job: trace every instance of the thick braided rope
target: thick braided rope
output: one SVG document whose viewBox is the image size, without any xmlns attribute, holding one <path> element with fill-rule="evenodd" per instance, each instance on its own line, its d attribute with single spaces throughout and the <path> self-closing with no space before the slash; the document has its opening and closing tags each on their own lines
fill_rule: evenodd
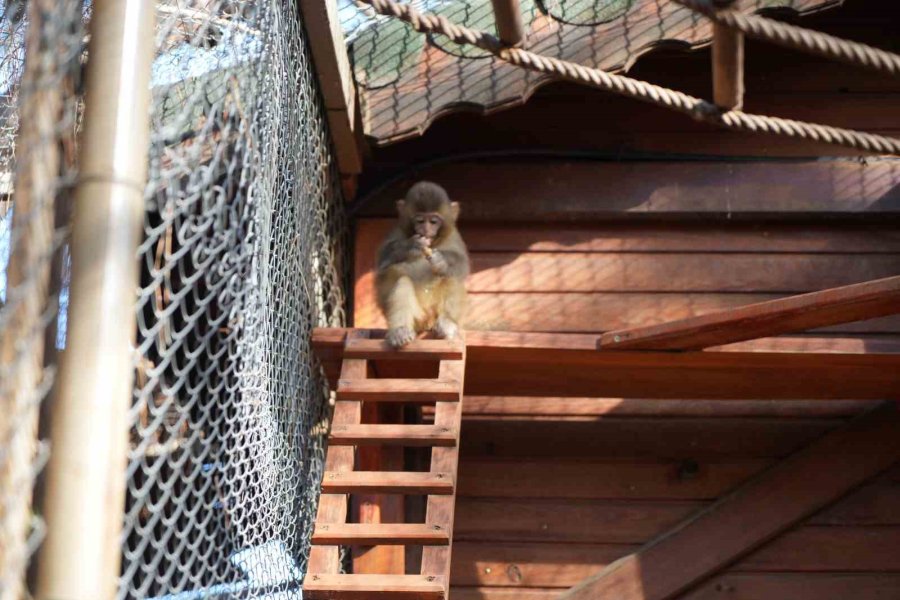
<svg viewBox="0 0 900 600">
<path fill-rule="evenodd" d="M 821 56 L 853 65 L 874 70 L 894 76 L 900 76 L 900 55 L 878 49 L 868 45 L 841 39 L 841 38 L 761 17 L 718 7 L 713 0 L 672 0 L 677 3 L 702 14 L 715 22 L 744 33 L 747 36 L 789 48 Z"/>
<path fill-rule="evenodd" d="M 602 70 L 540 55 L 523 49 L 505 47 L 496 36 L 452 23 L 444 17 L 420 12 L 408 4 L 400 4 L 391 0 L 358 0 L 371 6 L 377 13 L 397 18 L 409 23 L 417 32 L 442 34 L 457 43 L 477 46 L 514 65 L 654 104 L 684 113 L 696 119 L 734 130 L 778 135 L 837 145 L 857 150 L 882 154 L 900 154 L 900 140 L 884 136 L 788 119 L 745 113 L 741 111 L 722 111 L 713 103 L 677 91 Z"/>
</svg>

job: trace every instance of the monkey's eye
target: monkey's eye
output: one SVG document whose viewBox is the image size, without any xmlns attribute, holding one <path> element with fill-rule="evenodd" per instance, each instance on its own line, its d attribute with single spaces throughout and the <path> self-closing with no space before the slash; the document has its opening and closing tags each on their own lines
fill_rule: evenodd
<svg viewBox="0 0 900 600">
<path fill-rule="evenodd" d="M 415 219 L 415 223 L 420 225 L 425 223 L 425 218 L 422 216 L 416 216 Z"/>
<path fill-rule="evenodd" d="M 441 219 L 437 217 L 433 217 L 430 219 L 430 223 L 433 225 L 440 225 L 441 223 Z"/>
</svg>

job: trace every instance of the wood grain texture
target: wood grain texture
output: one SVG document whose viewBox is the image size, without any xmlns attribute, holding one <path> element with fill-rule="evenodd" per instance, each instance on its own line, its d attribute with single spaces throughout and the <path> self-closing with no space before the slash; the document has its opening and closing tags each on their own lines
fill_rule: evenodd
<svg viewBox="0 0 900 600">
<path fill-rule="evenodd" d="M 716 578 L 683 596 L 683 600 L 719 600 L 725 595 L 731 600 L 788 599 L 801 600 L 845 600 L 849 598 L 856 600 L 889 600 L 900 597 L 900 574 L 895 573 L 875 574 L 866 573 L 814 574 L 799 573 L 793 574 L 742 574 L 730 573 Z"/>
<path fill-rule="evenodd" d="M 714 499 L 769 466 L 773 460 L 755 459 L 686 463 L 682 461 L 616 461 L 489 459 L 467 459 L 463 464 L 459 474 L 458 495 L 473 497 L 516 498 L 613 499 L 656 499 L 695 500 Z"/>
<path fill-rule="evenodd" d="M 439 376 L 445 380 L 454 380 L 458 382 L 457 392 L 458 396 L 455 402 L 440 402 L 435 405 L 434 425 L 453 429 L 461 434 L 462 392 L 465 374 L 465 360 L 445 360 L 440 363 Z M 451 568 L 452 544 L 440 547 L 427 547 L 422 550 L 421 575 L 437 577 L 446 582 L 448 594 Z M 456 487 L 450 496 L 429 496 L 426 507 L 426 523 L 440 526 L 449 531 L 453 532 L 455 517 Z M 432 473 L 446 471 L 450 473 L 453 480 L 457 481 L 459 454 L 458 446 L 433 448 L 430 469 Z"/>
<path fill-rule="evenodd" d="M 307 576 L 303 588 L 304 598 L 315 600 L 367 600 L 371 599 L 388 600 L 445 600 L 444 585 L 442 581 L 417 575 L 378 575 L 352 574 L 330 575 L 312 573 Z"/>
<path fill-rule="evenodd" d="M 368 446 L 443 447 L 455 446 L 457 441 L 457 431 L 449 427 L 425 425 L 365 424 L 359 425 L 333 426 L 329 438 L 329 444 L 333 446 Z"/>
<path fill-rule="evenodd" d="M 600 348 L 642 350 L 694 350 L 764 337 L 768 337 L 900 313 L 900 277 L 889 278 L 821 291 L 742 307 L 727 311 L 642 328 L 610 331 L 601 337 Z"/>
<path fill-rule="evenodd" d="M 562 598 L 594 598 L 608 594 L 622 599 L 639 598 L 646 600 L 669 598 L 752 550 L 839 497 L 860 483 L 886 469 L 900 459 L 900 415 L 892 401 L 856 418 L 842 428 L 823 437 L 736 490 L 642 549 L 571 588 Z M 752 514 L 753 528 L 745 527 L 745 521 Z"/>
<path fill-rule="evenodd" d="M 854 416 L 876 405 L 878 401 L 831 401 L 826 403 L 808 400 L 786 400 L 782 401 L 758 400 L 729 401 L 680 399 L 664 400 L 613 398 L 511 397 L 507 396 L 466 396 L 463 406 L 464 418 L 470 420 L 480 418 L 488 419 L 521 418 L 539 419 L 582 418 L 590 420 L 662 417 L 667 418 L 727 418 L 748 417 L 789 418 L 837 418 Z"/>
<path fill-rule="evenodd" d="M 322 494 L 384 493 L 397 494 L 425 494 L 448 495 L 453 494 L 454 486 L 452 473 L 446 472 L 422 473 L 412 472 L 342 472 L 326 471 L 323 477 L 322 486 Z"/>
<path fill-rule="evenodd" d="M 459 387 L 456 381 L 441 380 L 385 378 L 381 379 L 354 380 L 346 379 L 338 380 L 337 397 L 342 400 L 361 400 L 383 402 L 416 402 L 433 403 L 437 401 L 457 401 L 459 393 Z"/>
<path fill-rule="evenodd" d="M 311 544 L 318 545 L 361 545 L 365 546 L 380 545 L 446 545 L 449 541 L 449 532 L 436 525 L 396 523 L 352 523 L 348 524 L 327 524 L 317 525 L 313 533 Z"/>
<path fill-rule="evenodd" d="M 460 443 L 463 457 L 588 459 L 611 459 L 616 458 L 660 460 L 754 458 L 784 457 L 840 425 L 841 420 L 795 419 L 784 422 L 771 418 L 689 419 L 666 420 L 647 418 L 624 420 L 548 420 L 514 419 L 496 421 L 483 419 L 466 421 L 465 426 L 466 435 Z"/>
</svg>

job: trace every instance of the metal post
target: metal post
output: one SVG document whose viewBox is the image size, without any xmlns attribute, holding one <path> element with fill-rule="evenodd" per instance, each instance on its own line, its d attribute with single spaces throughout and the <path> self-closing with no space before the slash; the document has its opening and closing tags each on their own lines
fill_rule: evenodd
<svg viewBox="0 0 900 600">
<path fill-rule="evenodd" d="M 36 597 L 40 600 L 105 600 L 114 598 L 120 565 L 120 536 L 123 517 L 128 418 L 133 374 L 132 348 L 135 332 L 135 298 L 138 274 L 136 253 L 143 219 L 143 195 L 146 178 L 149 129 L 150 75 L 154 51 L 154 0 L 94 0 L 85 105 L 86 110 L 80 158 L 81 174 L 75 198 L 72 237 L 72 277 L 67 347 L 62 358 L 51 423 L 52 454 L 48 465 L 44 512 L 49 530 L 39 556 Z"/>
</svg>

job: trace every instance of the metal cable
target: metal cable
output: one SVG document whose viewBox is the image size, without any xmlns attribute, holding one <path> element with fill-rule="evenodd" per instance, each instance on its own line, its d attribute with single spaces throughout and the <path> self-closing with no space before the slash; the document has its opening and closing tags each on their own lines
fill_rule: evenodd
<svg viewBox="0 0 900 600">
<path fill-rule="evenodd" d="M 359 0 L 369 5 L 378 13 L 395 17 L 409 23 L 417 32 L 443 35 L 458 43 L 474 45 L 490 52 L 505 62 L 534 71 L 556 76 L 561 79 L 587 85 L 681 112 L 699 120 L 734 130 L 777 135 L 836 145 L 863 151 L 884 154 L 900 154 L 900 140 L 884 136 L 835 127 L 738 111 L 722 111 L 713 103 L 677 91 L 602 70 L 544 56 L 523 49 L 506 47 L 493 35 L 451 23 L 444 17 L 420 12 L 410 5 L 397 3 L 392 0 Z"/>
<path fill-rule="evenodd" d="M 900 76 L 900 56 L 865 44 L 846 40 L 830 35 L 755 15 L 746 14 L 735 10 L 725 9 L 717 6 L 714 0 L 672 0 L 680 5 L 702 14 L 713 21 L 739 31 L 750 37 L 793 49 L 821 56 L 856 66 L 878 71 L 893 76 Z"/>
</svg>

